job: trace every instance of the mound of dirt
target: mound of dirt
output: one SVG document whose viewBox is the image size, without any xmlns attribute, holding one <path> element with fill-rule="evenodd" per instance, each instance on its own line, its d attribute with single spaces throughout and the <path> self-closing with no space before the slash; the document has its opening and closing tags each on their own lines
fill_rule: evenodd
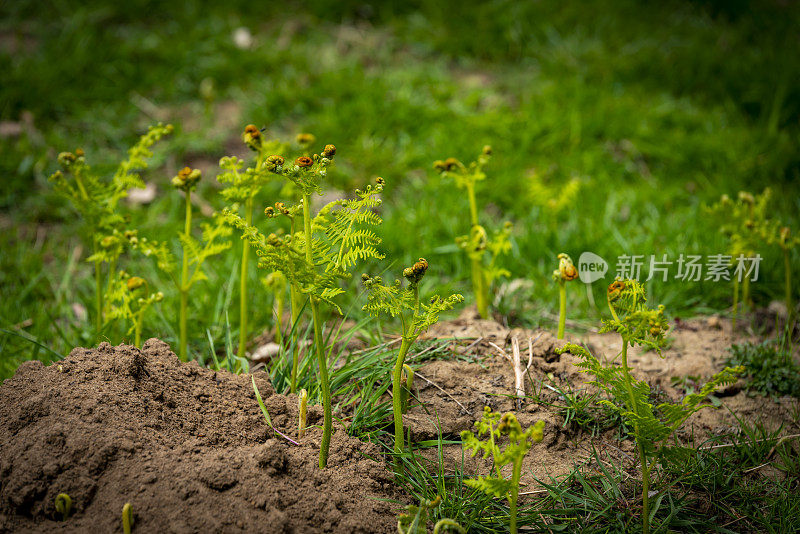
<svg viewBox="0 0 800 534">
<path fill-rule="evenodd" d="M 304 438 L 296 439 L 297 397 L 276 395 L 262 372 L 255 379 L 276 427 L 301 443 L 296 445 L 273 433 L 265 422 L 256 401 L 249 376 L 238 376 L 181 363 L 165 343 L 151 338 L 141 351 L 131 346 L 102 344 L 94 350 L 76 349 L 64 360 L 47 367 L 36 361 L 25 363 L 0 389 L 0 532 L 121 532 L 121 509 L 129 501 L 135 517 L 134 532 L 254 532 L 267 533 L 312 532 L 370 533 L 395 531 L 395 515 L 387 499 L 399 499 L 389 471 L 380 461 L 379 450 L 335 429 L 327 470 L 317 468 L 320 430 L 312 427 Z M 72 517 L 63 522 L 53 503 L 56 495 L 67 492 L 73 502 Z M 309 425 L 321 422 L 321 411 L 316 407 L 309 412 Z"/>
</svg>

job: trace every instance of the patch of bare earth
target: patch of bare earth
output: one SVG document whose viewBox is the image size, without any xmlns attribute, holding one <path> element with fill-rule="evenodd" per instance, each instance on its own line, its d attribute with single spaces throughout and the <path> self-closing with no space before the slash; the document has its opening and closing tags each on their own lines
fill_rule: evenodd
<svg viewBox="0 0 800 534">
<path fill-rule="evenodd" d="M 515 411 L 523 429 L 541 419 L 546 422 L 543 443 L 532 448 L 524 464 L 522 480 L 531 491 L 538 486 L 535 479 L 544 480 L 569 473 L 575 465 L 583 463 L 595 448 L 607 462 L 623 467 L 633 466 L 633 443 L 629 440 L 619 440 L 617 428 L 596 435 L 572 425 L 565 425 L 564 414 L 558 409 L 565 404 L 559 393 L 546 386 L 559 387 L 566 391 L 587 391 L 589 377 L 575 366 L 576 358 L 570 354 L 558 355 L 554 349 L 564 344 L 547 332 L 509 329 L 494 321 L 478 319 L 473 309 L 465 311 L 457 320 L 437 324 L 426 336 L 431 339 L 455 338 L 453 350 L 470 357 L 462 359 L 439 359 L 421 365 L 415 385 L 419 402 L 410 408 L 405 420 L 415 440 L 436 439 L 439 432 L 446 437 L 457 436 L 462 430 L 470 430 L 486 405 L 497 411 Z M 677 323 L 670 336 L 673 341 L 662 356 L 636 348 L 629 350 L 629 362 L 636 377 L 647 381 L 663 400 L 680 401 L 687 391 L 673 384 L 672 377 L 697 377 L 701 383 L 723 368 L 732 339 L 729 321 L 714 318 L 699 318 Z M 800 428 L 790 415 L 798 401 L 789 397 L 775 400 L 744 393 L 740 382 L 717 394 L 722 404 L 720 409 L 704 409 L 691 417 L 678 437 L 685 443 L 699 446 L 709 437 L 732 432 L 739 428 L 736 416 L 750 423 L 761 422 L 773 430 L 783 425 L 785 433 L 798 433 Z M 587 333 L 568 337 L 569 341 L 584 344 L 598 357 L 612 359 L 620 352 L 621 342 L 617 334 Z M 514 399 L 515 375 L 511 363 L 500 355 L 498 348 L 511 355 L 511 339 L 519 338 L 523 368 L 529 363 L 528 340 L 532 341 L 531 365 L 525 375 L 526 398 L 519 403 Z M 485 460 L 467 458 L 464 469 L 486 474 L 489 466 Z M 447 445 L 444 452 L 453 467 L 462 461 L 461 446 Z M 741 334 L 735 342 L 746 341 Z"/>
<path fill-rule="evenodd" d="M 327 470 L 317 468 L 320 430 L 314 426 L 303 439 L 296 438 L 297 397 L 275 394 L 264 373 L 256 373 L 256 381 L 276 427 L 300 444 L 296 445 L 275 434 L 265 422 L 255 398 L 249 377 L 203 369 L 195 363 L 181 364 L 165 343 L 152 339 L 140 350 L 130 346 L 113 347 L 104 343 L 94 350 L 76 349 L 64 360 L 46 367 L 39 362 L 26 362 L 0 389 L 0 532 L 113 532 L 121 529 L 121 510 L 126 501 L 132 504 L 137 532 L 286 532 L 392 532 L 395 528 L 394 510 L 385 500 L 399 498 L 390 472 L 380 460 L 379 451 L 335 428 Z M 55 496 L 66 492 L 74 502 L 73 516 L 63 523 L 54 506 Z M 320 424 L 321 409 L 314 407 L 309 412 L 309 425 Z"/>
</svg>

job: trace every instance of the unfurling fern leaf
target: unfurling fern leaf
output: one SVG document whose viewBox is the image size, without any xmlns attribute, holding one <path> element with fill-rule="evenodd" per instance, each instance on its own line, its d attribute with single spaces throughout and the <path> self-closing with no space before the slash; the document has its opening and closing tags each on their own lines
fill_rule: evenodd
<svg viewBox="0 0 800 534">
<path fill-rule="evenodd" d="M 618 332 L 622 338 L 621 365 L 605 364 L 601 362 L 585 348 L 568 342 L 558 352 L 569 352 L 581 358 L 576 365 L 595 377 L 592 382 L 609 396 L 599 402 L 618 414 L 633 428 L 638 447 L 643 479 L 643 530 L 649 533 L 649 483 L 656 456 L 665 460 L 683 456 L 666 442 L 692 414 L 711 405 L 703 404 L 704 400 L 720 387 L 735 382 L 744 368 L 726 368 L 717 374 L 695 394 L 687 395 L 680 404 L 662 403 L 655 407 L 650 401 L 650 387 L 646 382 L 636 379 L 631 375 L 627 358 L 627 349 L 637 344 L 660 352 L 668 328 L 663 305 L 653 309 L 646 305 L 646 296 L 643 286 L 635 280 L 617 280 L 609 286 L 607 294 L 608 305 L 613 318 L 604 322 L 600 332 Z"/>
<path fill-rule="evenodd" d="M 407 281 L 406 286 L 402 286 L 400 280 L 396 280 L 392 285 L 384 285 L 380 277 L 374 277 L 364 274 L 362 280 L 368 293 L 367 302 L 362 309 L 374 316 L 387 315 L 391 317 L 400 317 L 402 324 L 402 340 L 392 374 L 394 422 L 395 428 L 395 452 L 401 452 L 404 446 L 402 415 L 404 411 L 402 400 L 402 373 L 407 352 L 419 336 L 438 321 L 439 315 L 464 300 L 460 294 L 451 295 L 443 299 L 434 295 L 427 303 L 419 301 L 419 283 L 425 274 L 429 266 L 425 258 L 420 258 L 413 266 L 405 269 L 403 274 Z"/>
</svg>

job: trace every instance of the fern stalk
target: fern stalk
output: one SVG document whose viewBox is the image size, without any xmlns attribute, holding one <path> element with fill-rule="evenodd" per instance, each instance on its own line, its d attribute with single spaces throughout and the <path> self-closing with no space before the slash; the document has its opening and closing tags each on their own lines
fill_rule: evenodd
<svg viewBox="0 0 800 534">
<path fill-rule="evenodd" d="M 302 295 L 299 289 L 295 283 L 290 282 L 290 300 L 292 329 L 292 344 L 293 348 L 292 359 L 292 365 L 290 385 L 290 392 L 295 393 L 297 389 L 297 379 L 299 364 L 299 351 L 298 342 L 299 338 L 298 321 L 302 304 Z M 290 231 L 293 238 L 295 234 L 295 219 L 292 215 L 290 223 Z"/>
<path fill-rule="evenodd" d="M 320 451 L 319 462 L 319 468 L 326 468 L 332 429 L 332 416 L 331 397 L 327 365 L 323 343 L 319 305 L 318 299 L 312 295 L 309 295 L 313 324 L 315 345 L 317 354 L 320 376 L 320 383 L 323 399 L 324 418 L 323 427 L 323 434 Z M 311 209 L 311 202 L 310 195 L 303 193 L 303 210 L 306 260 L 309 265 L 313 265 L 313 255 Z"/>
<path fill-rule="evenodd" d="M 188 358 L 187 351 L 188 340 L 187 333 L 188 294 L 189 288 L 189 254 L 185 248 L 182 256 L 181 279 L 179 291 L 180 293 L 180 304 L 179 327 L 180 334 L 179 345 L 179 356 L 180 360 L 185 362 Z M 185 190 L 185 225 L 184 232 L 187 237 L 191 234 L 192 215 L 191 194 L 191 190 Z"/>
<path fill-rule="evenodd" d="M 650 471 L 647 456 L 645 452 L 644 445 L 640 439 L 637 439 L 637 449 L 640 456 L 642 475 L 642 491 L 643 509 L 642 507 L 643 534 L 649 534 L 650 527 L 649 520 L 649 501 Z M 621 355 L 622 365 L 622 370 L 625 384 L 629 397 L 629 408 L 631 412 L 639 416 L 636 400 L 632 385 L 633 380 L 628 366 L 627 357 L 628 340 L 624 337 Z M 640 435 L 639 425 L 634 423 L 634 432 L 636 436 Z"/>
<path fill-rule="evenodd" d="M 559 281 L 559 319 L 557 337 L 559 339 L 563 339 L 565 331 L 566 311 L 566 283 L 563 281 Z"/>
<path fill-rule="evenodd" d="M 242 258 L 240 278 L 240 332 L 237 356 L 241 358 L 245 357 L 246 344 L 247 338 L 247 285 L 248 263 L 250 244 L 248 240 L 243 240 Z M 245 221 L 247 225 L 251 225 L 253 213 L 253 196 L 247 198 L 245 205 Z"/>
<path fill-rule="evenodd" d="M 480 258 L 471 258 L 471 264 L 472 282 L 476 300 L 476 305 L 481 318 L 488 319 L 488 290 Z M 467 183 L 466 186 L 469 201 L 471 228 L 475 228 L 479 225 L 478 218 L 477 204 L 475 194 L 475 189 L 473 183 Z"/>
<path fill-rule="evenodd" d="M 792 301 L 791 261 L 788 248 L 783 247 L 785 279 L 785 302 L 787 310 L 787 327 L 788 337 L 792 335 L 794 327 L 794 320 L 795 310 Z"/>
</svg>

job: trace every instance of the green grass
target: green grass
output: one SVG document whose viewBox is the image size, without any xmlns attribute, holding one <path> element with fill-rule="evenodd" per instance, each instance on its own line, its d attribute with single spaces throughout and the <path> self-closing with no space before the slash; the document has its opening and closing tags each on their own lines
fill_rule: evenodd
<svg viewBox="0 0 800 534">
<path fill-rule="evenodd" d="M 57 152 L 81 146 L 99 169 L 112 165 L 147 124 L 158 119 L 174 121 L 178 132 L 157 153 L 156 164 L 146 177 L 158 186 L 158 199 L 148 207 L 128 209 L 134 223 L 151 239 L 165 238 L 180 216 L 181 198 L 169 190 L 169 174 L 187 162 L 211 163 L 197 196 L 216 208 L 222 206 L 213 183 L 213 162 L 236 148 L 240 127 L 249 122 L 267 126 L 267 135 L 289 138 L 299 131 L 312 131 L 321 143 L 332 142 L 338 146 L 336 171 L 331 173 L 331 186 L 349 189 L 380 175 L 387 179 L 381 234 L 388 257 L 402 265 L 422 255 L 432 264 L 427 283 L 464 292 L 470 300 L 468 265 L 452 241 L 467 230 L 464 201 L 454 187 L 431 171 L 432 160 L 452 155 L 468 161 L 488 142 L 495 153 L 479 193 L 483 220 L 491 230 L 508 218 L 515 223 L 514 248 L 507 265 L 514 278 L 529 278 L 534 286 L 515 298 L 530 309 L 511 310 L 515 323 L 549 325 L 534 309 L 554 310 L 558 293 L 549 278 L 557 253 L 590 250 L 613 262 L 621 254 L 712 254 L 724 251 L 724 242 L 705 221 L 701 206 L 722 194 L 772 185 L 778 192 L 774 211 L 796 228 L 800 95 L 791 82 L 800 72 L 792 36 L 800 11 L 768 2 L 735 8 L 725 3 L 592 3 L 567 9 L 557 2 L 524 3 L 497 1 L 459 9 L 449 4 L 388 3 L 368 10 L 355 3 L 298 3 L 293 11 L 259 11 L 250 4 L 202 5 L 156 13 L 144 2 L 115 6 L 97 2 L 74 7 L 62 2 L 43 12 L 33 3 L 15 2 L 2 8 L 0 64 L 6 82 L 0 88 L 0 119 L 25 123 L 21 136 L 0 137 L 2 188 L 1 192 L 0 327 L 32 338 L 60 353 L 94 340 L 76 307 L 91 308 L 88 266 L 72 253 L 80 243 L 73 214 L 52 194 L 46 180 Z M 209 281 L 197 287 L 190 305 L 190 350 L 196 357 L 208 346 L 207 331 L 220 346 L 223 342 L 225 310 L 237 324 L 236 245 L 231 253 L 209 265 Z M 680 316 L 728 307 L 730 288 L 721 283 L 648 282 L 650 295 Z M 159 313 L 149 316 L 143 332 L 174 342 L 177 317 L 174 292 L 149 263 L 135 259 L 125 267 L 153 281 L 167 294 Z M 547 213 L 545 199 L 531 197 L 528 182 L 533 170 L 551 187 L 574 176 L 583 183 L 575 205 L 558 214 Z M 0 332 L 3 353 L 0 376 L 7 377 L 21 360 L 53 356 L 19 336 Z M 241 124 L 225 124 L 205 115 L 199 87 L 204 78 L 213 80 L 217 103 L 233 101 L 241 109 Z M 752 288 L 760 304 L 780 295 L 782 275 L 779 252 L 765 249 L 761 280 Z M 252 307 L 254 330 L 270 323 L 270 297 L 257 291 Z M 598 315 L 581 290 L 570 294 L 571 316 Z M 240 51 L 230 36 L 241 25 L 254 33 L 254 47 Z M 277 186 L 259 197 L 264 205 L 279 199 Z M 603 286 L 595 283 L 595 300 L 601 301 Z"/>
</svg>

